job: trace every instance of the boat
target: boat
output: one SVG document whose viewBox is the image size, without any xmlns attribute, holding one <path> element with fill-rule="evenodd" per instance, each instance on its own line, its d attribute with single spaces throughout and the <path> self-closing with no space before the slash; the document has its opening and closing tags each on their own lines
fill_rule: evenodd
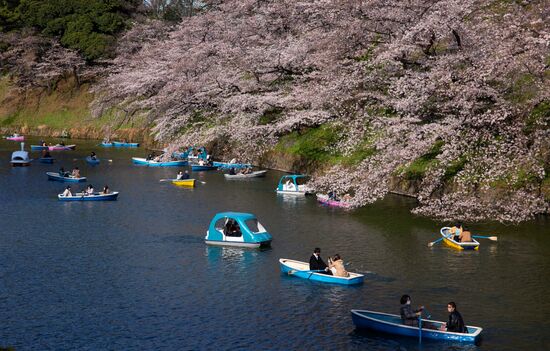
<svg viewBox="0 0 550 351">
<path fill-rule="evenodd" d="M 232 168 L 237 169 L 250 168 L 254 166 L 251 164 L 224 162 L 215 162 L 217 161 L 213 162 L 213 165 L 216 166 L 221 169 L 230 169 Z"/>
<path fill-rule="evenodd" d="M 334 207 L 349 208 L 351 207 L 351 203 L 340 200 L 336 200 L 330 199 L 328 195 L 322 194 L 317 194 L 316 196 L 318 202 L 324 205 L 330 206 Z"/>
<path fill-rule="evenodd" d="M 31 145 L 31 150 L 35 151 L 48 150 L 49 148 L 48 146 L 36 145 Z"/>
<path fill-rule="evenodd" d="M 474 343 L 479 340 L 482 328 L 473 326 L 466 326 L 468 333 L 461 333 L 451 332 L 422 328 L 420 331 L 418 327 L 404 325 L 399 315 L 363 310 L 354 310 L 351 310 L 353 324 L 359 329 L 368 329 L 385 333 L 420 338 L 438 340 L 453 341 L 457 342 Z M 445 322 L 422 319 L 422 324 L 429 323 L 437 327 L 441 327 Z"/>
<path fill-rule="evenodd" d="M 173 182 L 171 183 L 178 186 L 187 187 L 194 187 L 195 185 L 195 179 L 185 179 L 177 180 L 179 179 L 174 179 L 170 181 Z"/>
<path fill-rule="evenodd" d="M 223 212 L 215 215 L 211 221 L 205 239 L 205 243 L 209 245 L 228 246 L 255 248 L 269 246 L 272 240 L 272 237 L 261 224 L 257 219 L 255 215 L 249 213 L 229 212 Z"/>
<path fill-rule="evenodd" d="M 93 159 L 91 156 L 87 156 L 85 159 L 88 164 L 93 165 L 98 165 L 100 163 L 100 159 L 98 158 Z"/>
<path fill-rule="evenodd" d="M 262 170 L 260 171 L 256 171 L 251 173 L 245 174 L 233 174 L 235 175 L 229 174 L 224 174 L 225 179 L 235 180 L 252 178 L 265 177 L 267 170 Z"/>
<path fill-rule="evenodd" d="M 217 168 L 217 166 L 211 165 L 206 165 L 194 164 L 191 167 L 193 172 L 194 171 L 203 171 L 216 170 Z"/>
<path fill-rule="evenodd" d="M 112 146 L 117 147 L 139 147 L 139 143 L 135 143 L 119 142 L 113 141 L 112 144 Z"/>
<path fill-rule="evenodd" d="M 188 162 L 183 160 L 173 161 L 165 161 L 167 162 L 148 160 L 145 158 L 132 157 L 132 161 L 134 164 L 150 166 L 151 167 L 172 167 L 185 166 L 189 163 Z"/>
<path fill-rule="evenodd" d="M 442 234 L 444 244 L 455 249 L 460 250 L 478 250 L 480 243 L 473 238 L 471 242 L 459 242 L 454 240 L 453 236 L 450 231 L 451 227 L 443 227 L 440 231 L 441 236 Z"/>
<path fill-rule="evenodd" d="M 74 150 L 76 147 L 76 145 L 64 145 L 58 144 L 54 146 L 48 146 L 48 150 L 51 151 L 59 151 L 70 150 Z"/>
<path fill-rule="evenodd" d="M 63 196 L 63 194 L 58 194 L 58 200 L 63 201 L 116 201 L 119 193 L 115 191 L 108 194 L 105 194 L 98 192 L 91 194 L 81 193 L 77 193 L 71 196 Z"/>
<path fill-rule="evenodd" d="M 100 145 L 104 147 L 112 147 L 113 145 L 113 143 L 109 142 L 107 142 L 103 141 Z"/>
<path fill-rule="evenodd" d="M 195 161 L 201 160 L 205 161 L 209 159 L 209 156 L 205 147 L 199 147 L 191 146 L 184 152 L 180 154 L 180 157 Z"/>
<path fill-rule="evenodd" d="M 298 184 L 308 176 L 302 175 L 284 175 L 280 180 L 276 191 L 278 194 L 301 195 L 305 195 L 311 191 L 303 184 Z"/>
<path fill-rule="evenodd" d="M 14 151 L 12 154 L 10 163 L 15 167 L 18 166 L 29 166 L 32 159 L 29 158 L 29 154 L 28 152 L 24 150 L 24 144 L 22 141 L 21 146 L 21 150 L 18 151 Z"/>
<path fill-rule="evenodd" d="M 53 164 L 55 159 L 51 157 L 43 157 L 39 158 L 39 160 L 40 163 Z"/>
<path fill-rule="evenodd" d="M 15 141 L 24 141 L 24 136 L 20 135 L 16 133 L 15 132 L 12 136 L 8 136 L 7 135 L 6 140 Z"/>
<path fill-rule="evenodd" d="M 281 272 L 287 274 L 295 276 L 300 278 L 327 283 L 346 285 L 354 285 L 364 283 L 364 275 L 356 273 L 349 272 L 350 276 L 348 277 L 339 277 L 309 270 L 309 263 L 288 259 L 281 258 L 279 261 Z"/>
<path fill-rule="evenodd" d="M 70 176 L 63 176 L 61 175 L 57 172 L 46 172 L 47 175 L 49 180 L 52 180 L 64 182 L 82 182 L 86 181 L 87 177 L 78 177 L 78 178 Z"/>
</svg>

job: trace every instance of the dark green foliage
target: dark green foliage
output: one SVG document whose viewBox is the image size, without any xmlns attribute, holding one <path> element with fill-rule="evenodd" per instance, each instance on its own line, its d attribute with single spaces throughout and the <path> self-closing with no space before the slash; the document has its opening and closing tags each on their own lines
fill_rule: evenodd
<svg viewBox="0 0 550 351">
<path fill-rule="evenodd" d="M 451 179 L 461 171 L 463 170 L 467 162 L 466 156 L 462 156 L 448 165 L 446 169 L 443 177 L 444 181 L 447 181 Z"/>
<path fill-rule="evenodd" d="M 0 32 L 8 31 L 16 28 L 19 21 L 19 15 L 18 17 L 17 7 L 19 4 L 19 0 L 0 0 Z"/>
<path fill-rule="evenodd" d="M 22 0 L 9 9 L 16 20 L 12 25 L 19 28 L 30 27 L 38 29 L 45 35 L 59 37 L 62 44 L 69 48 L 77 50 L 88 60 L 92 61 L 104 57 L 112 56 L 112 45 L 115 39 L 114 35 L 126 27 L 126 21 L 131 13 L 136 10 L 141 1 L 136 0 Z M 2 0 L 0 7 L 0 27 L 4 28 L 5 16 L 8 7 L 3 4 L 7 1 Z"/>
<path fill-rule="evenodd" d="M 327 161 L 332 157 L 329 150 L 338 140 L 338 129 L 329 125 L 324 125 L 319 127 L 306 130 L 305 132 L 293 132 L 283 137 L 279 143 L 279 147 L 293 154 L 301 156 L 311 161 L 315 161 L 320 162 Z"/>
<path fill-rule="evenodd" d="M 532 132 L 536 129 L 538 124 L 545 124 L 547 128 L 550 123 L 550 101 L 543 101 L 536 105 L 528 116 L 525 122 L 525 125 L 523 129 L 524 133 L 528 134 Z"/>
<path fill-rule="evenodd" d="M 270 124 L 282 115 L 283 109 L 277 107 L 273 107 L 273 108 L 266 110 L 262 115 L 259 120 L 259 124 L 264 125 Z"/>
<path fill-rule="evenodd" d="M 436 162 L 437 162 L 436 158 L 441 152 L 441 150 L 444 144 L 443 140 L 437 140 L 429 151 L 420 157 L 415 160 L 407 167 L 403 169 L 402 174 L 405 179 L 413 181 L 414 180 L 421 180 L 424 176 L 427 170 Z"/>
</svg>

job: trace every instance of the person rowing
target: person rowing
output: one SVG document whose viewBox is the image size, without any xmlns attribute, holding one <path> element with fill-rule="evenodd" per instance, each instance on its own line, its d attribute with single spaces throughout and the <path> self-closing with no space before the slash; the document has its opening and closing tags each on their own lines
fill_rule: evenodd
<svg viewBox="0 0 550 351">
<path fill-rule="evenodd" d="M 450 232 L 450 233 L 452 237 L 450 238 L 456 241 L 457 241 L 463 230 L 461 222 L 454 225 L 456 226 L 451 227 Z"/>
<path fill-rule="evenodd" d="M 331 275 L 332 275 L 332 273 L 329 269 L 327 265 L 320 256 L 321 249 L 319 248 L 315 248 L 313 253 L 310 258 L 309 263 L 309 270 L 314 271 L 321 271 L 320 273 Z"/>
<path fill-rule="evenodd" d="M 468 331 L 461 315 L 457 310 L 456 303 L 451 301 L 447 305 L 447 310 L 449 313 L 448 322 L 441 326 L 440 330 L 443 331 L 453 332 L 460 333 L 468 333 Z"/>
<path fill-rule="evenodd" d="M 72 196 L 71 187 L 69 186 L 67 186 L 64 191 L 62 195 L 64 197 L 68 197 Z"/>
<path fill-rule="evenodd" d="M 97 156 L 96 156 L 95 152 L 92 151 L 90 155 L 91 160 L 97 160 Z"/>
</svg>

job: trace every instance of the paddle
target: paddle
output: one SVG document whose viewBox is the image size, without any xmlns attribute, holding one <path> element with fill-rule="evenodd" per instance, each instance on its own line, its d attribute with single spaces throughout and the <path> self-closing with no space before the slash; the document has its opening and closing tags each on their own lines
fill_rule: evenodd
<svg viewBox="0 0 550 351">
<path fill-rule="evenodd" d="M 422 319 L 421 315 L 417 318 L 419 318 L 419 343 L 421 343 L 422 339 Z"/>
<path fill-rule="evenodd" d="M 310 273 L 323 272 L 326 270 L 289 270 L 288 273 L 290 275 L 297 273 Z"/>
<path fill-rule="evenodd" d="M 443 240 L 445 238 L 441 237 L 443 238 L 440 238 L 432 242 L 428 243 L 428 247 L 431 247 L 437 243 Z"/>
<path fill-rule="evenodd" d="M 498 241 L 498 240 L 497 236 L 482 236 L 474 235 L 472 236 L 473 238 L 488 239 L 492 241 Z"/>
</svg>

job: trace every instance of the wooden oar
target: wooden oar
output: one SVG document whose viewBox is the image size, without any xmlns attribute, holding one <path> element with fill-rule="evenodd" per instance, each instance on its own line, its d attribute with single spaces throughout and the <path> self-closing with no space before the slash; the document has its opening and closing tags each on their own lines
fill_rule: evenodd
<svg viewBox="0 0 550 351">
<path fill-rule="evenodd" d="M 167 181 L 171 182 L 177 179 L 160 179 L 159 182 L 167 182 Z"/>
<path fill-rule="evenodd" d="M 498 241 L 498 240 L 497 236 L 482 236 L 475 235 L 471 236 L 474 238 L 487 239 L 494 241 Z"/>
<path fill-rule="evenodd" d="M 417 318 L 419 318 L 419 343 L 421 343 L 422 339 L 422 317 L 421 315 Z"/>
<path fill-rule="evenodd" d="M 443 238 L 440 238 L 432 242 L 428 243 L 428 247 L 431 247 L 437 243 L 443 240 L 445 238 L 441 237 Z"/>
</svg>

